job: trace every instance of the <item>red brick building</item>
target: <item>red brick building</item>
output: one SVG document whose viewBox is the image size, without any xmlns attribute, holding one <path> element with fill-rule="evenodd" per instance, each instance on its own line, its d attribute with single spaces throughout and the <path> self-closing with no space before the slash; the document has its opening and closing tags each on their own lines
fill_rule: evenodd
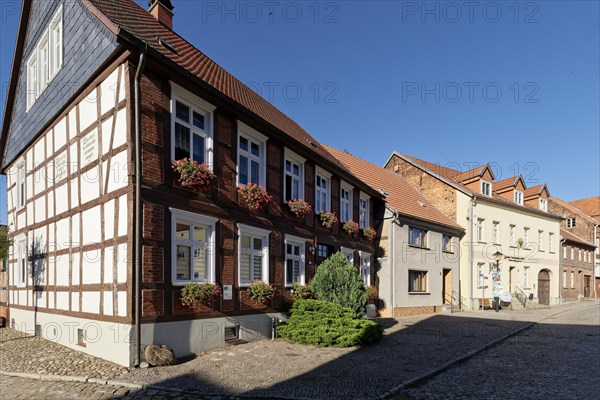
<svg viewBox="0 0 600 400">
<path fill-rule="evenodd" d="M 285 298 L 293 284 L 308 284 L 321 260 L 342 249 L 365 277 L 365 284 L 372 284 L 377 242 L 341 230 L 342 221 L 353 220 L 362 228 L 376 225 L 383 210 L 383 196 L 354 176 L 301 127 L 173 31 L 172 5 L 166 0 L 153 1 L 149 13 L 130 0 L 93 0 L 81 2 L 24 0 L 0 144 L 2 168 L 8 179 L 8 217 L 15 246 L 9 265 L 9 299 L 12 325 L 17 329 L 37 332 L 60 343 L 128 366 L 140 363 L 139 352 L 147 344 L 168 344 L 180 356 L 224 345 L 229 340 L 252 340 L 269 336 L 272 318 L 281 318 L 287 306 Z M 195 192 L 182 187 L 171 165 L 184 157 L 205 164 L 217 176 L 209 189 Z M 210 306 L 192 310 L 181 305 L 180 290 L 188 282 L 211 282 L 223 286 L 223 293 Z M 250 211 L 244 205 L 237 188 L 251 182 L 263 186 L 272 200 L 260 211 Z M 275 296 L 266 304 L 250 301 L 246 288 L 256 279 L 274 286 Z M 300 198 L 312 205 L 312 212 L 300 219 L 292 213 L 286 202 Z M 322 225 L 319 213 L 333 211 L 341 220 L 330 229 Z M 78 82 L 73 93 L 55 93 L 67 82 Z M 31 25 L 41 26 L 37 35 L 25 35 Z"/>
<path fill-rule="evenodd" d="M 594 254 L 596 246 L 561 228 L 562 260 L 562 284 L 561 291 L 563 300 L 571 301 L 583 298 L 593 298 L 597 297 L 594 286 Z"/>
</svg>

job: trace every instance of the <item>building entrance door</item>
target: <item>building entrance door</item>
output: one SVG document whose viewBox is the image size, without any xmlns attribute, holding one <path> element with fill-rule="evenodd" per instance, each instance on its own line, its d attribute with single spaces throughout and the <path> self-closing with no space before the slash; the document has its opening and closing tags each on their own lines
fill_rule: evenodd
<svg viewBox="0 0 600 400">
<path fill-rule="evenodd" d="M 584 297 L 586 297 L 586 298 L 590 297 L 591 287 L 591 276 L 587 275 L 585 275 L 584 278 Z"/>
<path fill-rule="evenodd" d="M 538 301 L 540 305 L 550 305 L 550 276 L 547 270 L 541 270 L 538 275 Z"/>
</svg>

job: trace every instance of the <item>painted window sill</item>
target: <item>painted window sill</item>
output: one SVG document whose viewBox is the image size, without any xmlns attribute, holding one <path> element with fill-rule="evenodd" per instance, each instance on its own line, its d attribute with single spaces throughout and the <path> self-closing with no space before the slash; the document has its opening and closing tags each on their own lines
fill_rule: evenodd
<svg viewBox="0 0 600 400">
<path fill-rule="evenodd" d="M 431 293 L 427 292 L 410 292 L 407 294 L 412 295 L 431 295 Z"/>
<path fill-rule="evenodd" d="M 430 248 L 425 246 L 421 246 L 417 245 L 409 244 L 409 247 L 421 249 L 426 250 L 430 250 Z"/>
</svg>

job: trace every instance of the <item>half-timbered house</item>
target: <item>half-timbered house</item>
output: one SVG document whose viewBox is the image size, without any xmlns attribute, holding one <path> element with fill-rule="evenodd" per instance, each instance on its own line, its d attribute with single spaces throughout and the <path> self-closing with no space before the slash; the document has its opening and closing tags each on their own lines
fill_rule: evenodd
<svg viewBox="0 0 600 400">
<path fill-rule="evenodd" d="M 1 168 L 7 176 L 8 218 L 14 246 L 8 265 L 10 322 L 15 329 L 32 331 L 57 342 L 124 365 L 139 365 L 143 346 L 153 343 L 170 345 L 178 356 L 221 346 L 231 340 L 252 340 L 270 335 L 272 317 L 279 318 L 284 310 L 286 293 L 294 283 L 308 283 L 320 262 L 334 251 L 343 250 L 371 284 L 377 242 L 344 232 L 340 227 L 344 220 L 358 221 L 364 227 L 376 225 L 378 210 L 383 210 L 382 195 L 355 177 L 305 130 L 173 31 L 173 7 L 169 0 L 154 0 L 148 12 L 130 0 L 24 0 L 0 142 Z M 182 187 L 171 165 L 184 157 L 206 164 L 216 176 L 214 185 L 201 192 Z M 211 306 L 193 310 L 181 305 L 180 290 L 186 282 L 217 282 L 224 290 Z M 237 187 L 251 182 L 264 186 L 272 199 L 264 209 L 252 212 L 243 206 Z M 256 278 L 275 286 L 275 295 L 268 304 L 252 302 L 245 289 Z M 299 220 L 286 205 L 289 199 L 303 199 L 312 205 L 312 213 Z M 320 212 L 334 211 L 342 220 L 330 229 L 321 225 Z"/>
</svg>

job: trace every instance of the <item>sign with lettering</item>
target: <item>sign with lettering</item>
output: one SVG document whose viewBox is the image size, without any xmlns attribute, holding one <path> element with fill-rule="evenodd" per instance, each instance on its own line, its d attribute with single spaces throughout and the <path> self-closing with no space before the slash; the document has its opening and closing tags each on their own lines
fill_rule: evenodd
<svg viewBox="0 0 600 400">
<path fill-rule="evenodd" d="M 87 165 L 92 162 L 98 159 L 98 144 L 97 131 L 95 130 L 89 134 L 81 139 L 81 159 L 82 167 Z"/>
<path fill-rule="evenodd" d="M 54 161 L 54 167 L 55 171 L 54 174 L 55 178 L 55 182 L 59 182 L 63 180 L 67 175 L 67 153 L 65 150 L 64 152 L 57 156 Z"/>
<path fill-rule="evenodd" d="M 223 285 L 223 300 L 232 300 L 232 285 Z"/>
</svg>

